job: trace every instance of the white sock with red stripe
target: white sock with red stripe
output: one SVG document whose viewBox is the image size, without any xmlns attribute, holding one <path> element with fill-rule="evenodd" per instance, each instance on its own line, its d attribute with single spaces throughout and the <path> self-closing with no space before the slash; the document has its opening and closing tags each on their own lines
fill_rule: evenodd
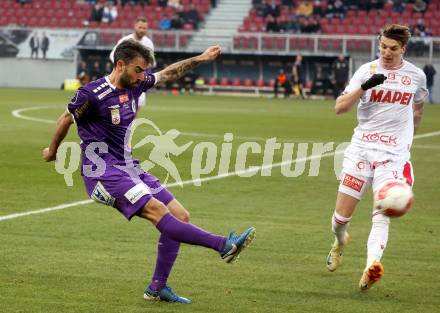
<svg viewBox="0 0 440 313">
<path fill-rule="evenodd" d="M 340 215 L 335 211 L 332 217 L 332 230 L 339 244 L 345 244 L 345 237 L 349 224 L 350 221 L 352 217 L 344 217 Z"/>
<path fill-rule="evenodd" d="M 367 269 L 372 265 L 374 261 L 380 261 L 387 244 L 389 228 L 390 218 L 382 214 L 375 210 L 373 213 L 372 226 L 368 240 L 367 247 L 368 252 L 366 268 Z"/>
</svg>

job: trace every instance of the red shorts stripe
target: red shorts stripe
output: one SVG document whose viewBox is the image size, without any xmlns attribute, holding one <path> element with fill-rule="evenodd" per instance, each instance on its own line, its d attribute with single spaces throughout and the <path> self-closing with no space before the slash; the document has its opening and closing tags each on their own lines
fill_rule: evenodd
<svg viewBox="0 0 440 313">
<path fill-rule="evenodd" d="M 409 161 L 405 163 L 403 171 L 403 176 L 405 179 L 408 185 L 409 185 L 412 187 L 414 183 L 414 178 L 412 166 L 411 161 L 410 163 Z"/>
</svg>

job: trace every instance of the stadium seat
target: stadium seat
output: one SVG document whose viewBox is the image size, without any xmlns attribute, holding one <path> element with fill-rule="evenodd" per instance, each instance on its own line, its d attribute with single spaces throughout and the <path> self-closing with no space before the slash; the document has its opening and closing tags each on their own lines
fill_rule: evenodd
<svg viewBox="0 0 440 313">
<path fill-rule="evenodd" d="M 229 79 L 225 77 L 223 77 L 222 79 L 221 77 L 219 84 L 222 86 L 226 86 L 230 85 Z"/>
<path fill-rule="evenodd" d="M 233 85 L 231 86 L 239 87 L 241 85 L 241 81 L 240 78 L 234 78 L 231 83 Z"/>
<path fill-rule="evenodd" d="M 248 79 L 244 79 L 243 84 L 243 86 L 247 87 L 251 87 L 253 86 L 253 82 L 252 79 L 246 78 Z"/>
</svg>

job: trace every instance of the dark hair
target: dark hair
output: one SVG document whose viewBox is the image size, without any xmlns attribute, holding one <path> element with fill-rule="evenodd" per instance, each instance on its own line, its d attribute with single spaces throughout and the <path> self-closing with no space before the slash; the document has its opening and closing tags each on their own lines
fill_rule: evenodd
<svg viewBox="0 0 440 313">
<path fill-rule="evenodd" d="M 146 17 L 142 16 L 138 16 L 135 20 L 135 23 L 142 22 L 147 23 L 147 21 Z"/>
<path fill-rule="evenodd" d="M 114 66 L 116 66 L 117 61 L 120 60 L 125 61 L 123 62 L 127 64 L 131 62 L 134 58 L 139 57 L 143 58 L 148 64 L 155 65 L 155 59 L 154 54 L 152 50 L 144 46 L 140 43 L 132 39 L 128 39 L 119 44 L 115 50 L 114 57 Z"/>
<path fill-rule="evenodd" d="M 382 36 L 388 38 L 395 40 L 400 43 L 403 48 L 407 45 L 411 35 L 409 28 L 407 26 L 396 24 L 390 24 L 384 26 L 379 36 L 379 40 L 380 40 Z"/>
</svg>

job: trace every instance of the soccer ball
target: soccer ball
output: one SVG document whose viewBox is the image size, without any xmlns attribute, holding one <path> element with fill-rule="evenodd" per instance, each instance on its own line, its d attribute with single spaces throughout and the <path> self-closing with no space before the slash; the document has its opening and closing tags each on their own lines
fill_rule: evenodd
<svg viewBox="0 0 440 313">
<path fill-rule="evenodd" d="M 380 211 L 385 215 L 391 217 L 398 217 L 403 215 L 410 210 L 413 204 L 413 195 L 412 188 L 405 182 L 401 180 L 390 180 L 383 183 L 377 190 L 374 196 L 374 207 Z"/>
</svg>

